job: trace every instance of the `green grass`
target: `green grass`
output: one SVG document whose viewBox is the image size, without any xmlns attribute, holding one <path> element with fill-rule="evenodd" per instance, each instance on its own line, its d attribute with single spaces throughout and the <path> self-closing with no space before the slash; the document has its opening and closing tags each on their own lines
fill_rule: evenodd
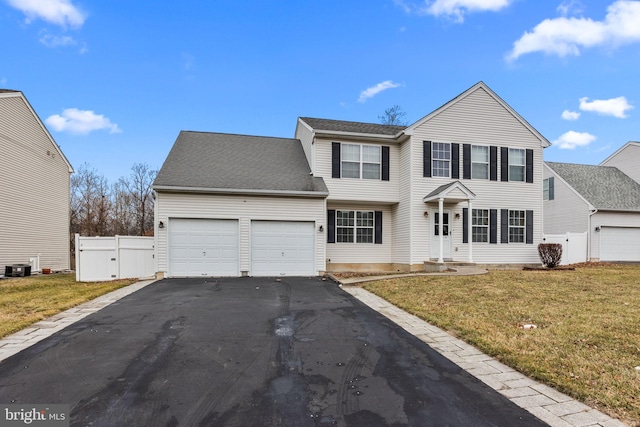
<svg viewBox="0 0 640 427">
<path fill-rule="evenodd" d="M 105 282 L 75 282 L 75 274 L 55 274 L 3 280 L 0 282 L 0 338 L 18 331 L 34 323 L 99 296 L 136 282 L 136 279 L 127 279 Z"/>
<path fill-rule="evenodd" d="M 365 284 L 364 288 L 475 346 L 484 352 L 527 375 L 632 425 L 640 425 L 640 371 L 635 369 L 640 363 L 640 266 L 613 266 L 592 268 L 578 268 L 574 271 L 495 271 L 479 276 L 426 276 L 398 279 L 389 279 Z M 531 330 L 520 328 L 524 324 L 535 324 L 539 328 Z"/>
</svg>

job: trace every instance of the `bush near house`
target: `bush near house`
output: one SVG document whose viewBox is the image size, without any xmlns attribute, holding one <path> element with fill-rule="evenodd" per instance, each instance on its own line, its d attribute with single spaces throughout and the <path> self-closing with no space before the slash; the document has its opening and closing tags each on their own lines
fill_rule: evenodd
<svg viewBox="0 0 640 427">
<path fill-rule="evenodd" d="M 560 264 L 562 256 L 562 245 L 555 243 L 542 243 L 538 245 L 538 251 L 542 264 L 548 268 L 555 268 Z"/>
</svg>

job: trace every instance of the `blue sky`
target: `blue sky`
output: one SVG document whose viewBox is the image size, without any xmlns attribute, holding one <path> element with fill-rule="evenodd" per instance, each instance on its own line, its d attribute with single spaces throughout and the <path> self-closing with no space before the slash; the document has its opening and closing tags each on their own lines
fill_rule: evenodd
<svg viewBox="0 0 640 427">
<path fill-rule="evenodd" d="M 627 141 L 640 139 L 640 0 L 415 0 L 203 1 L 0 0 L 0 38 L 4 50 L 0 63 L 0 88 L 22 90 L 76 169 L 86 162 L 112 182 L 129 173 L 133 163 L 145 163 L 159 169 L 181 129 L 285 137 L 293 137 L 297 117 L 305 116 L 376 123 L 386 108 L 399 104 L 410 124 L 482 80 L 554 144 L 545 150 L 545 160 L 598 164 Z"/>
</svg>

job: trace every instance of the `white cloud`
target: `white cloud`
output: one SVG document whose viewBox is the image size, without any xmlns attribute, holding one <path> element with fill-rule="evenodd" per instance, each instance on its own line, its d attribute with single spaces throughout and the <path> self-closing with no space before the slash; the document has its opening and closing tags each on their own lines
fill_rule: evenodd
<svg viewBox="0 0 640 427">
<path fill-rule="evenodd" d="M 363 91 L 361 93 L 359 97 L 358 102 L 363 103 L 368 99 L 373 97 L 383 91 L 391 88 L 395 88 L 401 85 L 390 80 L 388 80 L 377 84 L 377 85 L 370 87 Z"/>
<path fill-rule="evenodd" d="M 595 21 L 589 18 L 565 17 L 544 20 L 530 32 L 526 32 L 522 37 L 515 42 L 512 50 L 507 56 L 507 60 L 514 60 L 525 54 L 536 52 L 543 52 L 547 54 L 553 54 L 563 57 L 569 55 L 579 56 L 581 49 L 599 46 L 614 47 L 621 45 L 640 41 L 640 1 L 624 0 L 616 0 L 607 9 L 607 13 L 603 21 Z"/>
<path fill-rule="evenodd" d="M 565 0 L 557 7 L 557 11 L 563 16 L 572 15 L 577 15 L 583 13 L 583 6 L 581 2 L 577 0 Z"/>
<path fill-rule="evenodd" d="M 562 113 L 562 118 L 565 120 L 576 120 L 580 117 L 581 113 L 577 112 L 570 111 L 568 110 L 564 110 Z"/>
<path fill-rule="evenodd" d="M 581 98 L 579 108 L 583 111 L 595 112 L 601 115 L 608 115 L 620 118 L 627 118 L 626 111 L 635 108 L 631 105 L 630 105 L 625 97 L 619 97 L 606 100 L 598 100 L 588 101 L 589 98 L 585 97 Z"/>
<path fill-rule="evenodd" d="M 70 27 L 77 28 L 82 26 L 86 18 L 86 14 L 73 5 L 71 0 L 6 0 L 9 5 L 23 12 L 27 18 L 27 23 L 37 19 L 41 19 L 50 23 L 64 27 Z"/>
<path fill-rule="evenodd" d="M 437 17 L 442 16 L 448 17 L 459 23 L 463 22 L 466 13 L 488 11 L 498 11 L 509 6 L 515 0 L 423 0 L 424 4 L 418 5 L 412 4 L 408 4 L 403 0 L 395 0 L 393 1 L 407 13 L 413 13 L 411 12 L 431 14 Z"/>
<path fill-rule="evenodd" d="M 562 135 L 556 140 L 551 143 L 558 146 L 562 149 L 572 149 L 589 145 L 592 142 L 596 140 L 596 136 L 590 134 L 586 132 L 582 132 L 568 131 Z"/>
<path fill-rule="evenodd" d="M 51 48 L 68 46 L 72 46 L 77 44 L 76 40 L 72 37 L 68 36 L 55 36 L 50 34 L 46 34 L 41 37 L 39 41 L 44 45 Z"/>
<path fill-rule="evenodd" d="M 121 131 L 117 124 L 113 123 L 105 116 L 96 114 L 92 111 L 88 110 L 80 110 L 76 108 L 64 109 L 61 115 L 52 115 L 45 120 L 46 124 L 50 126 L 55 130 L 61 132 L 68 132 L 72 134 L 79 134 L 84 135 L 96 130 L 108 129 L 110 133 L 120 133 Z"/>
</svg>

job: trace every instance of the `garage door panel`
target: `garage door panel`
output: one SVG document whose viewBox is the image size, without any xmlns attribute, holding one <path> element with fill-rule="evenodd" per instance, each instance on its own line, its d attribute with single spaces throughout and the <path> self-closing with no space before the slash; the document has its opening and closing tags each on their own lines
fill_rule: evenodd
<svg viewBox="0 0 640 427">
<path fill-rule="evenodd" d="M 640 228 L 632 227 L 601 227 L 600 236 L 600 260 L 605 261 L 640 261 Z"/>
<path fill-rule="evenodd" d="M 310 222 L 265 221 L 252 221 L 251 255 L 253 276 L 307 275 L 315 275 L 315 224 Z"/>
<path fill-rule="evenodd" d="M 196 219 L 169 219 L 169 275 L 176 277 L 227 276 L 239 276 L 238 225 L 238 220 Z"/>
</svg>

